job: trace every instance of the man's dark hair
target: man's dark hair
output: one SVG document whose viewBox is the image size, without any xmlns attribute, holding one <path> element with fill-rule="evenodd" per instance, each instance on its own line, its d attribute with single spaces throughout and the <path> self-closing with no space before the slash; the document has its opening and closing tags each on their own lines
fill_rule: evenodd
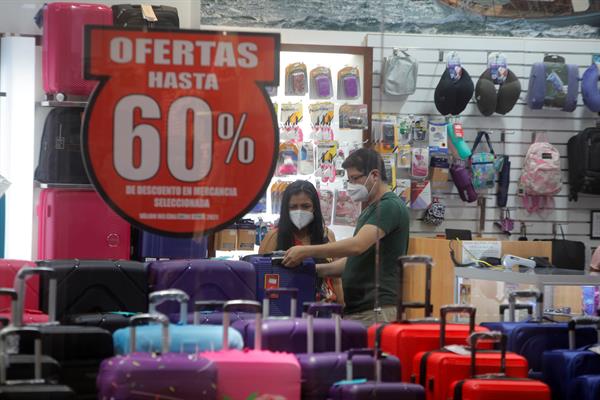
<svg viewBox="0 0 600 400">
<path fill-rule="evenodd" d="M 354 168 L 367 176 L 371 171 L 376 170 L 380 171 L 381 180 L 387 183 L 387 176 L 383 160 L 379 153 L 369 148 L 361 148 L 351 153 L 342 164 L 342 168 L 346 169 L 350 168 Z"/>
</svg>

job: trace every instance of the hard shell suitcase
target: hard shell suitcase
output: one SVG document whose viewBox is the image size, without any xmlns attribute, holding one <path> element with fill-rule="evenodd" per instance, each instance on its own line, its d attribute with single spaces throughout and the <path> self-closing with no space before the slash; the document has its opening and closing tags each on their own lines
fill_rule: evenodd
<svg viewBox="0 0 600 400">
<path fill-rule="evenodd" d="M 34 372 L 32 380 L 31 375 L 26 379 L 7 379 L 10 374 L 7 370 L 6 357 L 0 357 L 0 399 L 7 400 L 20 399 L 51 400 L 76 399 L 75 394 L 68 386 L 50 383 L 45 381 L 42 373 L 43 369 L 42 364 L 43 359 L 42 354 L 42 346 L 39 331 L 31 327 L 9 327 L 0 331 L 0 341 L 2 349 L 6 349 L 8 345 L 6 338 L 9 335 L 26 333 L 34 336 L 35 349 L 33 357 L 34 365 Z"/>
<path fill-rule="evenodd" d="M 302 375 L 302 400 L 325 400 L 329 389 L 335 382 L 343 380 L 346 376 L 346 369 L 349 356 L 352 361 L 355 374 L 371 380 L 376 380 L 373 366 L 376 361 L 376 355 L 373 349 L 366 349 L 362 353 L 352 349 L 347 352 L 341 352 L 342 335 L 341 330 L 341 317 L 342 305 L 329 303 L 326 305 L 333 310 L 335 322 L 335 352 L 314 353 L 314 331 L 313 327 L 314 319 L 313 315 L 316 308 L 309 307 L 307 311 L 307 353 L 296 354 L 301 367 Z M 386 356 L 381 363 L 381 380 L 385 382 L 398 382 L 400 378 L 400 362 L 396 356 Z M 316 305 L 322 308 L 323 305 Z"/>
<path fill-rule="evenodd" d="M 134 241 L 137 245 L 134 251 L 134 258 L 141 261 L 148 261 L 162 259 L 200 259 L 207 258 L 207 238 L 204 236 L 200 238 L 180 238 L 157 234 L 142 230 L 135 230 L 138 236 L 136 241 Z"/>
<path fill-rule="evenodd" d="M 425 312 L 425 318 L 431 317 L 432 311 L 430 296 L 432 265 L 431 257 L 415 256 L 408 256 L 398 258 L 398 276 L 399 280 L 398 293 L 398 321 L 388 324 L 372 325 L 368 331 L 368 339 L 369 347 L 379 346 L 384 352 L 395 355 L 399 358 L 402 366 L 402 382 L 411 382 L 413 359 L 418 352 L 434 350 L 440 348 L 441 332 L 441 323 L 435 320 L 413 321 L 403 319 L 406 308 L 423 308 Z M 425 264 L 426 268 L 425 297 L 424 303 L 409 303 L 403 302 L 403 287 L 404 267 L 414 264 Z M 475 309 L 468 309 L 472 316 L 470 325 L 458 324 L 446 324 L 444 320 L 445 334 L 443 344 L 464 344 L 467 337 L 473 330 L 480 331 L 487 330 L 474 325 Z M 446 318 L 444 313 L 441 318 Z"/>
<path fill-rule="evenodd" d="M 263 318 L 262 348 L 268 349 L 272 351 L 278 351 L 294 353 L 306 353 L 308 325 L 307 319 L 301 318 L 295 318 L 292 314 L 291 318 L 269 318 L 269 308 L 270 296 L 263 300 Z M 335 351 L 335 329 L 336 324 L 334 319 L 316 318 L 313 325 L 314 331 L 314 353 Z M 363 325 L 357 321 L 342 320 L 341 325 L 342 337 L 341 350 L 344 351 L 353 348 L 366 348 L 367 333 Z M 252 321 L 244 320 L 238 320 L 231 325 L 241 332 L 247 347 L 251 347 L 255 337 L 255 325 Z M 275 295 L 282 299 L 281 294 L 287 294 L 291 296 L 290 309 L 295 310 L 295 306 L 297 291 L 293 289 L 280 289 L 269 289 L 265 292 L 267 296 Z"/>
<path fill-rule="evenodd" d="M 413 364 L 413 371 L 418 371 L 415 382 L 420 384 L 425 388 L 427 400 L 447 400 L 451 395 L 450 387 L 452 383 L 469 377 L 471 372 L 471 351 L 459 354 L 446 348 L 440 350 L 420 353 L 415 356 Z M 527 378 L 528 368 L 526 359 L 514 353 L 507 353 L 503 355 L 503 351 L 485 350 L 476 352 L 477 374 L 494 373 L 504 358 L 506 367 L 506 375 L 515 378 Z M 476 343 L 481 338 L 485 338 L 492 334 L 491 332 L 475 332 L 468 343 Z M 500 332 L 494 332 L 493 336 L 500 336 Z"/>
<path fill-rule="evenodd" d="M 148 264 L 148 279 L 150 292 L 172 289 L 178 289 L 184 291 L 189 297 L 188 309 L 193 309 L 195 301 L 204 300 L 224 300 L 241 299 L 256 300 L 256 273 L 252 264 L 242 261 L 209 260 L 176 260 L 152 262 Z M 172 321 L 179 321 L 178 309 L 177 305 L 172 303 L 160 305 L 157 310 L 169 316 Z M 218 317 L 220 321 L 223 317 Z"/>
<path fill-rule="evenodd" d="M 193 354 L 199 351 L 218 350 L 222 348 L 222 327 L 217 325 L 187 325 L 187 313 L 188 295 L 182 291 L 174 289 L 150 293 L 149 298 L 149 313 L 156 313 L 158 305 L 165 301 L 175 301 L 179 303 L 181 320 L 178 324 L 170 324 L 169 329 L 170 352 L 184 352 Z M 159 325 L 148 325 L 136 329 L 136 346 L 135 351 L 145 352 L 160 351 L 162 334 Z M 114 332 L 113 337 L 116 354 L 126 354 L 132 350 L 129 345 L 131 332 L 130 328 L 121 328 Z M 242 349 L 244 345 L 242 336 L 235 330 L 230 327 L 228 337 L 230 348 Z"/>
<path fill-rule="evenodd" d="M 41 183 L 84 184 L 89 184 L 89 180 L 83 164 L 80 139 L 81 135 L 81 123 L 83 110 L 76 108 L 53 108 L 47 116 L 44 125 L 40 148 L 39 160 L 34 175 L 34 179 Z"/>
<path fill-rule="evenodd" d="M 39 280 L 37 275 L 26 281 L 23 324 L 40 323 L 48 322 L 48 315 L 42 312 L 39 305 Z M 18 271 L 23 267 L 33 267 L 36 265 L 32 261 L 0 259 L 0 287 L 10 288 L 14 286 L 14 281 Z M 12 299 L 0 298 L 0 317 L 12 319 Z"/>
<path fill-rule="evenodd" d="M 49 313 L 49 324 L 36 326 L 41 335 L 43 350 L 45 354 L 53 358 L 60 363 L 62 370 L 61 381 L 73 389 L 79 399 L 91 399 L 96 397 L 95 384 L 96 375 L 101 361 L 106 358 L 110 357 L 114 354 L 111 334 L 106 330 L 94 327 L 72 326 L 57 324 L 55 319 L 56 285 L 56 279 L 49 279 Z M 18 327 L 22 325 L 22 311 L 23 307 L 22 298 L 19 294 L 24 292 L 25 278 L 30 275 L 36 274 L 53 276 L 54 272 L 51 268 L 42 267 L 22 268 L 17 275 L 15 282 L 18 301 L 13 318 L 13 324 Z M 33 341 L 23 337 L 20 341 L 20 349 L 24 352 L 33 352 Z"/>
<path fill-rule="evenodd" d="M 169 321 L 167 317 L 161 314 L 140 314 L 131 318 L 130 349 L 137 348 L 135 342 L 136 334 L 135 324 L 142 321 L 150 320 L 161 324 L 161 351 L 157 354 L 137 352 L 132 352 L 124 356 L 117 356 L 103 361 L 97 379 L 98 399 L 119 399 L 138 400 L 153 399 L 208 400 L 217 399 L 216 392 L 217 371 L 215 365 L 210 361 L 201 357 L 169 352 Z"/>
<path fill-rule="evenodd" d="M 274 252 L 272 255 L 250 255 L 243 258 L 244 260 L 252 263 L 256 270 L 256 275 L 257 299 L 262 302 L 266 295 L 265 290 L 275 288 L 298 288 L 297 307 L 295 315 L 301 315 L 302 311 L 301 307 L 303 303 L 316 301 L 317 280 L 316 269 L 314 260 L 310 259 L 304 260 L 301 266 L 292 269 L 282 266 L 283 255 Z M 275 299 L 270 306 L 272 316 L 285 316 L 291 314 L 289 307 L 290 303 L 284 299 Z"/>
<path fill-rule="evenodd" d="M 569 328 L 567 323 L 543 322 L 543 295 L 536 291 L 517 291 L 509 293 L 509 318 L 514 321 L 514 312 L 510 307 L 516 306 L 516 298 L 536 297 L 536 309 L 537 315 L 536 319 L 522 322 L 504 322 L 482 323 L 481 325 L 491 330 L 497 330 L 507 335 L 507 350 L 521 355 L 527 359 L 531 372 L 530 377 L 538 376 L 542 369 L 542 356 L 544 351 L 556 349 L 567 349 L 569 345 Z M 588 345 L 596 342 L 597 336 L 595 329 L 585 326 L 574 331 L 578 345 Z"/>
<path fill-rule="evenodd" d="M 125 4 L 121 4 L 112 6 L 114 25 L 123 27 L 138 28 L 146 27 L 151 29 L 156 28 L 179 28 L 179 20 L 177 8 L 169 6 L 161 6 L 151 5 L 152 11 L 156 17 L 156 21 L 152 21 L 152 16 L 147 14 L 141 5 Z"/>
<path fill-rule="evenodd" d="M 224 306 L 225 315 L 223 329 L 223 342 L 228 343 L 227 339 L 229 324 L 229 311 L 241 306 L 252 308 L 256 316 L 255 329 L 256 333 L 253 350 L 231 350 L 225 347 L 221 351 L 200 353 L 200 356 L 213 361 L 217 366 L 218 375 L 217 384 L 217 395 L 219 399 L 243 400 L 254 398 L 300 400 L 301 396 L 301 387 L 300 383 L 301 375 L 300 367 L 296 358 L 293 354 L 261 350 L 261 328 L 260 303 L 246 300 L 235 300 L 227 302 Z"/>
<path fill-rule="evenodd" d="M 504 400 L 508 398 L 516 400 L 550 400 L 550 390 L 547 385 L 539 381 L 531 379 L 526 379 L 510 378 L 505 375 L 506 337 L 504 334 L 498 332 L 494 334 L 484 333 L 471 335 L 471 377 L 467 379 L 456 381 L 452 384 L 450 391 L 453 395 L 453 400 Z M 478 336 L 484 338 L 489 338 L 498 341 L 501 349 L 500 372 L 495 374 L 476 375 L 476 352 Z"/>
<path fill-rule="evenodd" d="M 397 382 L 382 382 L 380 374 L 382 361 L 386 359 L 379 350 L 377 352 L 372 363 L 375 370 L 375 380 L 371 380 L 361 379 L 357 380 L 353 379 L 355 374 L 353 370 L 354 356 L 358 354 L 363 354 L 365 350 L 350 350 L 348 353 L 348 360 L 346 364 L 346 380 L 337 382 L 329 389 L 329 399 L 334 400 L 345 400 L 349 399 L 364 400 L 376 399 L 387 400 L 425 400 L 425 394 L 423 386 L 414 384 Z M 372 354 L 374 350 L 366 350 Z"/>
<path fill-rule="evenodd" d="M 589 350 L 589 346 L 578 348 L 577 338 L 575 334 L 575 330 L 578 325 L 592 324 L 596 326 L 598 334 L 597 343 L 600 343 L 600 318 L 587 316 L 585 317 L 576 317 L 569 322 L 569 350 L 552 350 L 544 352 L 542 358 L 542 380 L 550 386 L 553 400 L 570 400 L 568 393 L 569 386 L 578 376 L 590 374 L 600 374 L 600 355 L 595 352 Z"/>
<path fill-rule="evenodd" d="M 42 76 L 44 91 L 60 99 L 56 94 L 83 96 L 88 97 L 98 82 L 85 80 L 83 76 L 84 44 L 84 25 L 112 25 L 112 12 L 109 7 L 99 4 L 74 3 L 66 2 L 58 2 L 45 5 L 43 11 L 42 62 Z"/>
<path fill-rule="evenodd" d="M 573 380 L 568 389 L 568 399 L 587 400 L 596 400 L 600 398 L 600 374 L 596 375 L 584 375 L 580 376 Z"/>
<path fill-rule="evenodd" d="M 130 259 L 130 225 L 113 211 L 108 206 L 94 190 L 49 188 L 41 190 L 38 208 L 38 259 Z"/>
<path fill-rule="evenodd" d="M 114 322 L 123 319 L 125 315 L 117 314 L 113 318 L 106 314 L 110 312 L 146 312 L 148 308 L 147 298 L 148 294 L 146 269 L 143 263 L 125 260 L 89 260 L 68 259 L 64 260 L 40 261 L 36 265 L 51 268 L 55 271 L 54 277 L 57 281 L 56 312 L 56 317 L 60 322 L 74 321 L 70 316 L 77 316 L 78 320 L 85 321 L 85 325 L 95 325 L 91 322 L 96 319 L 99 327 L 107 318 Z M 42 277 L 41 292 L 41 306 L 43 311 L 48 311 L 48 295 L 45 290 L 49 287 L 46 277 Z M 123 324 L 128 325 L 125 319 Z"/>
</svg>

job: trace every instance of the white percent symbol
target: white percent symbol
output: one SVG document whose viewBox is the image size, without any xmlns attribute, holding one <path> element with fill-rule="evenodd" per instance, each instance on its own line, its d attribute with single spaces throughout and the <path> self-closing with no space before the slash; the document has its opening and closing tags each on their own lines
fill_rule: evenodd
<svg viewBox="0 0 600 400">
<path fill-rule="evenodd" d="M 218 137 L 222 140 L 231 140 L 232 142 L 225 160 L 225 164 L 230 164 L 234 154 L 237 149 L 237 158 L 240 163 L 245 164 L 249 164 L 254 161 L 255 151 L 255 144 L 253 139 L 248 137 L 241 137 L 241 133 L 245 124 L 247 117 L 247 113 L 242 113 L 237 128 L 235 125 L 235 117 L 229 113 L 219 113 L 217 121 L 217 131 Z"/>
</svg>

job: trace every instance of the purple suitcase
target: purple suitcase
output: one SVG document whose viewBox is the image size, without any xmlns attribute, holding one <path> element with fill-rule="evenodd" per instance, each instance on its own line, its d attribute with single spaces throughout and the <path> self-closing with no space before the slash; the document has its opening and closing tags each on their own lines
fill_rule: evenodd
<svg viewBox="0 0 600 400">
<path fill-rule="evenodd" d="M 302 373 L 301 387 L 303 400 L 325 400 L 329 389 L 335 382 L 343 380 L 346 376 L 348 353 L 341 351 L 342 336 L 341 331 L 341 317 L 342 305 L 330 303 L 321 304 L 315 303 L 316 307 L 309 307 L 307 311 L 307 319 L 308 327 L 307 344 L 308 352 L 296 355 L 300 364 Z M 335 352 L 319 353 L 313 353 L 314 333 L 312 326 L 314 319 L 313 314 L 317 311 L 323 311 L 324 306 L 330 308 L 336 324 L 335 337 Z M 371 380 L 375 379 L 373 366 L 375 361 L 373 349 L 364 349 L 363 353 L 354 351 L 353 364 L 353 371 L 358 375 Z M 382 361 L 382 382 L 399 382 L 401 374 L 400 361 L 396 356 L 387 356 Z"/>
<path fill-rule="evenodd" d="M 371 381 L 363 379 L 354 379 L 353 371 L 354 355 L 363 354 L 365 350 L 350 350 L 348 353 L 348 359 L 346 373 L 346 380 L 335 383 L 329 390 L 329 399 L 334 400 L 369 400 L 373 399 L 384 400 L 425 400 L 425 392 L 422 385 L 398 382 L 381 382 L 381 360 L 386 357 L 379 351 L 374 365 L 377 377 L 375 381 Z M 367 351 L 372 353 L 374 350 L 368 349 Z"/>
<path fill-rule="evenodd" d="M 97 378 L 98 399 L 127 399 L 131 400 L 154 399 L 177 399 L 181 400 L 204 399 L 208 400 L 217 399 L 216 387 L 217 377 L 217 370 L 213 362 L 197 355 L 191 356 L 187 354 L 169 353 L 168 331 L 169 323 L 168 318 L 161 314 L 140 314 L 131 318 L 131 327 L 130 344 L 131 348 L 136 348 L 135 339 L 135 324 L 142 321 L 153 320 L 161 323 L 163 328 L 162 347 L 162 352 L 158 354 L 134 352 L 124 356 L 116 356 L 103 361 Z"/>
<path fill-rule="evenodd" d="M 269 318 L 269 300 L 272 295 L 291 294 L 291 310 L 296 310 L 295 304 L 297 289 L 279 288 L 265 290 L 266 296 L 263 302 L 263 315 L 264 321 L 262 339 L 262 348 L 274 351 L 297 353 L 307 353 L 307 320 L 302 318 L 295 318 L 292 314 L 292 318 Z M 314 323 L 314 353 L 335 351 L 335 323 L 333 319 L 315 318 Z M 367 330 L 360 322 L 343 320 L 341 324 L 342 339 L 341 348 L 342 352 L 353 348 L 362 348 L 367 347 Z M 246 344 L 254 343 L 254 333 L 255 329 L 253 321 L 239 320 L 231 325 L 241 333 Z"/>
<path fill-rule="evenodd" d="M 194 302 L 202 300 L 230 300 L 235 299 L 256 300 L 256 273 L 252 264 L 242 261 L 228 261 L 204 259 L 195 259 L 191 260 L 152 261 L 148 266 L 149 282 L 149 292 L 171 289 L 180 289 L 189 295 L 188 309 L 194 309 Z M 172 302 L 159 306 L 158 311 L 168 315 L 173 322 L 179 321 L 178 306 Z M 219 316 L 219 325 L 222 318 Z"/>
</svg>

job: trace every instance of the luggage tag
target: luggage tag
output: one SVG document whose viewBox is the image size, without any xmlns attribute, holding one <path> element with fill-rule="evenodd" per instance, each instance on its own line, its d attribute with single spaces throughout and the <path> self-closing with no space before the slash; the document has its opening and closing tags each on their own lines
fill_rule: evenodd
<svg viewBox="0 0 600 400">
<path fill-rule="evenodd" d="M 466 346 L 458 345 L 448 345 L 444 346 L 444 350 L 446 350 L 455 354 L 466 356 L 470 356 L 471 355 L 471 351 Z"/>
<path fill-rule="evenodd" d="M 460 58 L 457 52 L 451 51 L 448 56 L 447 65 L 447 69 L 449 73 L 451 79 L 456 81 L 460 79 L 462 75 L 462 68 Z"/>
<path fill-rule="evenodd" d="M 508 74 L 507 58 L 504 53 L 494 52 L 489 54 L 488 59 L 488 67 L 491 73 L 491 77 L 495 84 L 501 85 L 506 81 Z"/>
<path fill-rule="evenodd" d="M 340 106 L 339 113 L 339 125 L 340 129 L 367 129 L 368 125 L 368 107 L 366 104 L 354 105 L 348 104 L 344 104 Z"/>
<path fill-rule="evenodd" d="M 307 73 L 306 64 L 299 62 L 288 65 L 286 68 L 286 81 L 285 94 L 293 96 L 304 96 L 307 92 Z"/>
<path fill-rule="evenodd" d="M 350 66 L 346 66 L 339 71 L 338 74 L 337 84 L 338 90 L 337 96 L 339 100 L 352 100 L 357 99 L 361 96 L 360 89 L 360 76 L 358 67 Z"/>
<path fill-rule="evenodd" d="M 310 71 L 310 99 L 327 99 L 332 97 L 333 93 L 333 88 L 332 83 L 331 72 L 329 68 L 321 66 L 319 66 Z"/>
</svg>

